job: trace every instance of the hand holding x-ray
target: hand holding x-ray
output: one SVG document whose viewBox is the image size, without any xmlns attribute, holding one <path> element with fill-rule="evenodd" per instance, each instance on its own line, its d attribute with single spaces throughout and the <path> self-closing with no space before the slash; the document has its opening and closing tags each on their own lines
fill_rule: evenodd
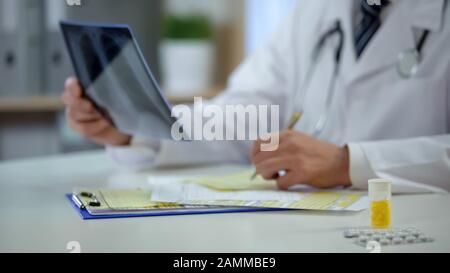
<svg viewBox="0 0 450 273">
<path fill-rule="evenodd" d="M 151 139 L 172 139 L 171 129 L 176 120 L 171 114 L 171 107 L 162 94 L 149 68 L 129 27 L 122 25 L 103 25 L 62 22 L 61 26 L 78 80 L 69 80 L 63 99 L 68 107 L 68 116 L 71 127 L 85 136 L 101 144 L 120 145 L 125 145 L 130 142 L 130 136 L 141 136 Z"/>
<path fill-rule="evenodd" d="M 77 79 L 73 78 L 69 78 L 66 82 L 64 91 L 62 96 L 62 100 L 66 106 L 66 117 L 69 127 L 81 135 L 99 144 L 103 145 L 124 146 L 130 144 L 131 136 L 122 133 L 116 128 L 114 126 L 109 119 L 102 114 L 94 105 L 95 104 L 85 97 L 82 88 Z"/>
</svg>

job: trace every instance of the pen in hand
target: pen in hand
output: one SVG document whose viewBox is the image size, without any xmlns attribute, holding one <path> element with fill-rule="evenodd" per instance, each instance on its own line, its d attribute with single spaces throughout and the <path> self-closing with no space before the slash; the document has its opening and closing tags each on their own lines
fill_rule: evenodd
<svg viewBox="0 0 450 273">
<path fill-rule="evenodd" d="M 301 112 L 294 112 L 292 116 L 287 128 L 285 129 L 288 130 L 293 130 L 294 128 L 300 120 L 302 116 L 303 113 Z M 254 180 L 257 176 L 258 175 L 256 171 L 254 171 L 256 172 L 252 175 L 251 180 Z"/>
</svg>

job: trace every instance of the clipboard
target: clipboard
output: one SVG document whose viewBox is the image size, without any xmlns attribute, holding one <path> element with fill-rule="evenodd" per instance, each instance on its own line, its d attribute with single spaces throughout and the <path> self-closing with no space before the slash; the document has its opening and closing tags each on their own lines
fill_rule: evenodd
<svg viewBox="0 0 450 273">
<path fill-rule="evenodd" d="M 74 194 L 70 193 L 65 196 L 72 206 L 79 214 L 82 220 L 90 220 L 113 219 L 127 218 L 150 217 L 170 216 L 191 215 L 213 214 L 236 213 L 266 212 L 281 211 L 285 211 L 289 209 L 271 208 L 256 208 L 234 207 L 211 207 L 176 209 L 156 209 L 133 213 L 119 212 L 115 214 L 111 213 L 103 215 L 94 215 L 89 213 L 88 210 L 79 203 L 73 198 Z"/>
</svg>

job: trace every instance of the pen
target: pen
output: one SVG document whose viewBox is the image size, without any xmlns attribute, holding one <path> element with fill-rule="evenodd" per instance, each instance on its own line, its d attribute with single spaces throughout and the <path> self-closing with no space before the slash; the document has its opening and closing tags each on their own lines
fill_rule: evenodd
<svg viewBox="0 0 450 273">
<path fill-rule="evenodd" d="M 292 116 L 290 121 L 286 130 L 291 130 L 295 127 L 302 117 L 303 112 L 294 112 Z M 254 171 L 256 172 L 252 175 L 251 180 L 254 180 L 257 176 L 258 175 L 256 171 Z"/>
</svg>

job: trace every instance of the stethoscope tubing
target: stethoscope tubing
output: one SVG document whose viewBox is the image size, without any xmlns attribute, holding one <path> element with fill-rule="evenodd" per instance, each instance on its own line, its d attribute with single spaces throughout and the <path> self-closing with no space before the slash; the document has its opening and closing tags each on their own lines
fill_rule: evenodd
<svg viewBox="0 0 450 273">
<path fill-rule="evenodd" d="M 345 34 L 338 19 L 333 26 L 321 36 L 313 51 L 311 64 L 306 73 L 305 83 L 301 85 L 301 90 L 298 90 L 295 102 L 299 102 L 299 94 L 301 97 L 300 105 L 302 105 L 299 112 L 304 114 L 305 102 L 314 72 L 315 71 L 322 52 L 327 40 L 334 35 L 337 34 L 339 38 L 334 57 L 335 66 L 332 78 L 328 88 L 325 105 L 326 105 L 326 110 L 320 117 L 311 134 L 314 137 L 318 138 L 325 127 L 329 119 L 329 112 L 331 108 L 332 101 L 335 91 L 337 79 L 339 75 L 345 38 Z M 414 56 L 416 56 L 415 64 L 411 65 L 407 73 L 402 73 L 399 69 L 398 72 L 402 78 L 409 78 L 415 74 L 417 70 L 417 67 L 421 61 L 422 51 L 429 37 L 430 31 L 425 29 L 420 38 L 413 49 L 408 49 L 399 53 L 398 67 L 401 67 L 403 61 L 401 56 L 410 51 L 412 51 Z"/>
</svg>

